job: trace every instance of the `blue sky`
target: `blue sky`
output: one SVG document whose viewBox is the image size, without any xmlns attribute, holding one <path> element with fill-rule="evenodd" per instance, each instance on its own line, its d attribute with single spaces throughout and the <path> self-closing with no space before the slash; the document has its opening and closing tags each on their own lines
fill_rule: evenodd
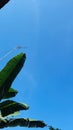
<svg viewBox="0 0 73 130">
<path fill-rule="evenodd" d="M 3 60 L 4 61 L 0 61 L 0 68 L 2 68 L 10 58 L 17 54 L 21 52 L 25 52 L 27 56 L 26 62 L 23 68 L 18 76 L 14 82 L 13 85 L 14 88 L 19 90 L 19 94 L 15 98 L 16 101 L 24 102 L 28 104 L 30 107 L 29 111 L 21 112 L 21 116 L 28 117 L 35 119 L 39 119 L 43 120 L 50 125 L 61 128 L 63 130 L 73 130 L 73 35 L 73 1 L 71 0 L 22 0 L 24 1 L 18 0 L 11 0 L 5 7 L 0 10 L 0 57 L 7 53 L 6 52 L 15 47 L 19 45 L 27 47 L 28 48 L 20 50 L 14 52 Z M 15 129 L 23 130 L 24 128 L 17 127 L 13 129 L 17 130 Z M 13 128 L 8 128 L 4 130 L 12 130 Z M 49 128 L 45 128 L 42 130 L 46 130 Z M 26 129 L 26 130 L 29 128 L 25 128 Z"/>
</svg>

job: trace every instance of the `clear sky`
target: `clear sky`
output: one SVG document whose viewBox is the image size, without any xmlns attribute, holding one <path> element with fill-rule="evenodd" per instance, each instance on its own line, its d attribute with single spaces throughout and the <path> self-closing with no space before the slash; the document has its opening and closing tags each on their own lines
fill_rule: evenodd
<svg viewBox="0 0 73 130">
<path fill-rule="evenodd" d="M 25 52 L 27 56 L 26 62 L 22 70 L 14 82 L 13 85 L 14 88 L 19 90 L 19 93 L 15 99 L 17 101 L 23 102 L 27 103 L 30 107 L 30 109 L 21 113 L 21 116 L 26 117 L 30 117 L 30 118 L 43 120 L 50 125 L 52 125 L 55 127 L 61 128 L 63 130 L 73 130 L 73 1 L 71 0 L 10 0 L 10 1 L 5 7 L 0 10 L 0 57 L 7 53 L 6 52 L 15 47 L 19 45 L 27 47 L 26 49 L 21 49 L 23 50 L 13 52 L 12 54 L 7 57 L 2 61 L 0 61 L 0 68 L 2 68 L 10 58 L 17 54 L 21 52 Z M 20 130 L 24 130 L 24 129 L 28 130 L 28 128 L 25 128 L 17 127 L 15 128 L 5 128 L 5 130 L 11 130 L 9 129 Z M 46 130 L 49 128 L 45 128 L 42 130 Z M 40 128 L 37 130 L 41 130 L 41 128 Z"/>
</svg>

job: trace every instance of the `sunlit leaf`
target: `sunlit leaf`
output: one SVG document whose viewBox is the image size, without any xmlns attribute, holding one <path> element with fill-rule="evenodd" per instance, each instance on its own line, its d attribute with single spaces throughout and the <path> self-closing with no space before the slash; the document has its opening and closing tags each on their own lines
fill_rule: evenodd
<svg viewBox="0 0 73 130">
<path fill-rule="evenodd" d="M 29 106 L 25 104 L 16 102 L 11 100 L 6 100 L 8 101 L 5 101 L 1 103 L 0 104 L 0 108 L 2 117 L 4 117 L 14 113 L 15 112 L 22 110 L 26 110 L 29 109 Z"/>
<path fill-rule="evenodd" d="M 5 98 L 5 96 L 9 90 L 9 88 L 10 88 L 12 83 L 20 71 L 23 66 L 24 62 L 25 62 L 26 56 L 24 53 L 20 53 L 20 54 L 11 59 L 2 70 L 0 73 L 0 101 L 4 96 Z"/>
<path fill-rule="evenodd" d="M 8 118 L 12 117 L 17 116 L 20 114 L 20 111 L 16 111 L 18 112 L 14 112 L 13 114 L 8 115 L 2 118 Z"/>
</svg>

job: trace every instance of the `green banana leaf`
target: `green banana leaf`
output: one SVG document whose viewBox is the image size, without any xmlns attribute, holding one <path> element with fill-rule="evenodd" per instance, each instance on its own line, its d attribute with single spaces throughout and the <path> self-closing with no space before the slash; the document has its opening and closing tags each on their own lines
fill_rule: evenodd
<svg viewBox="0 0 73 130">
<path fill-rule="evenodd" d="M 1 129 L 7 126 L 7 120 L 3 119 L 0 118 L 0 129 Z"/>
<path fill-rule="evenodd" d="M 10 98 L 15 97 L 18 92 L 18 91 L 12 88 L 9 89 L 9 90 L 3 98 L 4 99 L 6 99 Z"/>
<path fill-rule="evenodd" d="M 11 86 L 12 83 L 20 71 L 23 66 L 24 62 L 25 62 L 26 56 L 24 53 L 20 53 L 20 54 L 11 59 L 2 70 L 0 73 L 0 100 L 6 95 L 8 91 Z"/>
<path fill-rule="evenodd" d="M 6 4 L 11 0 L 0 0 L 0 9 Z"/>
<path fill-rule="evenodd" d="M 46 124 L 42 121 L 38 120 L 32 120 L 28 118 L 24 119 L 26 118 L 17 118 L 15 119 L 11 119 L 9 120 L 5 119 L 0 121 L 0 128 L 10 127 L 14 127 L 19 126 L 23 127 L 34 128 L 32 127 L 36 128 L 41 127 L 39 128 L 43 128 L 48 125 Z"/>
<path fill-rule="evenodd" d="M 4 117 L 19 111 L 21 110 L 25 110 L 29 109 L 29 106 L 23 103 L 19 103 L 11 100 L 7 100 L 5 101 L 0 103 L 0 106 L 1 116 Z"/>
</svg>

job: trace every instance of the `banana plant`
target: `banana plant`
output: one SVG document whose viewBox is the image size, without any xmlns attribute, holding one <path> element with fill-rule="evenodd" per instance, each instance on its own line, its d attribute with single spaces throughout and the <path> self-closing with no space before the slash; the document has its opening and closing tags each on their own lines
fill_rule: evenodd
<svg viewBox="0 0 73 130">
<path fill-rule="evenodd" d="M 61 130 L 57 128 L 58 129 L 53 128 L 52 126 L 48 126 L 45 122 L 41 120 L 37 120 L 28 118 L 17 118 L 13 117 L 12 119 L 12 115 L 14 115 L 22 110 L 28 110 L 29 108 L 29 106 L 27 104 L 18 102 L 16 101 L 11 100 L 11 98 L 16 96 L 18 92 L 18 91 L 11 87 L 13 82 L 22 68 L 25 62 L 26 58 L 26 54 L 25 53 L 21 53 L 17 55 L 11 59 L 9 61 L 5 66 L 0 72 L 0 102 L 1 100 L 0 105 L 0 129 L 10 127 L 14 127 L 18 126 L 23 127 L 34 128 L 32 127 L 36 128 L 40 127 L 41 128 L 48 127 L 49 129 L 50 130 Z M 10 118 L 7 117 L 10 116 Z"/>
<path fill-rule="evenodd" d="M 14 89 L 11 87 L 13 82 L 22 68 L 26 59 L 26 55 L 25 53 L 21 53 L 17 55 L 11 59 L 9 61 L 5 66 L 0 72 L 0 102 L 1 100 L 0 105 L 0 129 L 7 127 L 13 127 L 18 126 L 31 128 L 36 127 L 36 128 L 40 127 L 42 128 L 46 126 L 47 126 L 47 124 L 40 120 L 35 120 L 28 118 L 14 118 L 14 117 L 12 118 L 12 114 L 13 114 L 20 111 L 21 110 L 28 110 L 29 108 L 29 106 L 27 104 L 23 103 L 21 103 L 11 100 L 11 98 L 17 95 L 18 91 Z M 11 116 L 11 119 L 10 117 L 9 119 L 5 117 L 9 117 L 7 116 Z"/>
</svg>

